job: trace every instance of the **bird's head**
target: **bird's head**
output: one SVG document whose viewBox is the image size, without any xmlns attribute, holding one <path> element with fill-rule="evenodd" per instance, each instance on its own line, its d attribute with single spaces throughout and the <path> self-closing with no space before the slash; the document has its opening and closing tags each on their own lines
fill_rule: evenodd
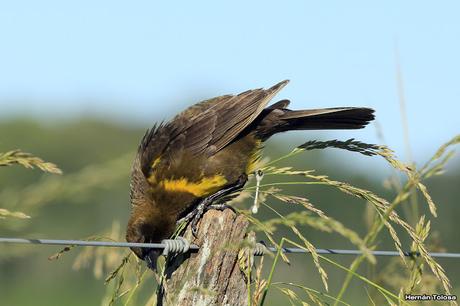
<svg viewBox="0 0 460 306">
<path fill-rule="evenodd" d="M 134 210 L 128 223 L 126 235 L 126 241 L 134 243 L 152 243 L 161 242 L 156 239 L 158 231 L 156 229 L 156 225 L 155 221 L 148 217 L 148 211 L 140 215 Z M 156 271 L 156 265 L 157 259 L 161 254 L 161 250 L 155 249 L 135 247 L 131 247 L 131 249 L 140 259 L 145 260 L 147 264 L 152 270 Z"/>
<path fill-rule="evenodd" d="M 158 243 L 164 238 L 162 234 L 164 230 L 163 218 L 161 212 L 159 211 L 148 183 L 143 173 L 140 168 L 140 163 L 138 158 L 136 158 L 132 168 L 131 182 L 130 187 L 130 196 L 132 209 L 130 218 L 128 223 L 126 235 L 126 241 L 134 243 Z M 158 257 L 162 251 L 153 249 L 136 247 L 130 249 L 141 259 L 145 261 L 151 269 L 156 270 L 156 262 Z"/>
</svg>

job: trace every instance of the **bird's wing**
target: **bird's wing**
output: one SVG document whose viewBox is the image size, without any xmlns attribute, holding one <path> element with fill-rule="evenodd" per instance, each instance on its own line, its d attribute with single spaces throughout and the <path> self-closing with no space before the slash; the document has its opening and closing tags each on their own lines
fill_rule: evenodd
<svg viewBox="0 0 460 306">
<path fill-rule="evenodd" d="M 262 89 L 249 90 L 237 95 L 226 95 L 202 102 L 179 114 L 174 122 L 178 121 L 178 126 L 183 128 L 182 132 L 185 134 L 186 141 L 184 144 L 184 149 L 193 154 L 198 154 L 203 153 L 214 154 L 222 149 L 233 140 L 261 113 L 273 96 L 277 94 L 288 82 L 287 80 L 279 83 L 266 90 Z"/>
<path fill-rule="evenodd" d="M 254 89 L 235 95 L 226 95 L 203 101 L 190 107 L 179 114 L 168 123 L 155 126 L 146 133 L 139 147 L 138 153 L 142 170 L 145 176 L 149 177 L 158 160 L 170 164 L 180 159 L 184 153 L 194 156 L 202 154 L 211 155 L 219 151 L 233 140 L 260 114 L 272 97 L 282 89 L 289 81 L 285 80 L 267 89 Z"/>
</svg>

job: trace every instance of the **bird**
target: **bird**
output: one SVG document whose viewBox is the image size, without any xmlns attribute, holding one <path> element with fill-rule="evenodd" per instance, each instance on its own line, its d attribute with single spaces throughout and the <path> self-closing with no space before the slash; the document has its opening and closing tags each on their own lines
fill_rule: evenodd
<svg viewBox="0 0 460 306">
<path fill-rule="evenodd" d="M 226 198 L 230 194 L 237 192 L 244 186 L 250 174 L 254 172 L 266 140 L 275 134 L 292 130 L 353 129 L 363 128 L 374 119 L 374 110 L 366 107 L 341 107 L 299 110 L 288 109 L 290 101 L 285 99 L 269 105 L 272 99 L 290 80 L 284 80 L 267 89 L 259 88 L 232 95 L 222 95 L 194 104 L 177 115 L 170 121 L 156 124 L 145 133 L 139 145 L 131 170 L 130 192 L 131 212 L 126 231 L 127 242 L 146 243 L 157 243 L 173 235 L 178 219 L 185 218 L 192 219 L 193 228 L 205 210 Z M 149 267 L 155 270 L 160 250 L 132 247 L 132 251 L 141 259 L 146 261 Z"/>
</svg>

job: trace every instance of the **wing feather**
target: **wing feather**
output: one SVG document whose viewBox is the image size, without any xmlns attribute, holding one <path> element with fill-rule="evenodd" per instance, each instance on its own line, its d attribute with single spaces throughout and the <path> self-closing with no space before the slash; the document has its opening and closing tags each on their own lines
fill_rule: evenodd
<svg viewBox="0 0 460 306">
<path fill-rule="evenodd" d="M 211 155 L 222 149 L 238 136 L 262 111 L 268 103 L 288 82 L 287 80 L 279 83 L 266 90 L 262 89 L 249 90 L 237 95 L 226 95 L 203 101 L 192 106 L 185 110 L 168 123 L 156 125 L 144 135 L 138 150 L 142 171 L 146 177 L 150 177 L 153 163 L 161 157 L 162 162 L 170 164 L 180 162 L 181 156 L 185 153 L 193 155 L 206 154 Z"/>
</svg>

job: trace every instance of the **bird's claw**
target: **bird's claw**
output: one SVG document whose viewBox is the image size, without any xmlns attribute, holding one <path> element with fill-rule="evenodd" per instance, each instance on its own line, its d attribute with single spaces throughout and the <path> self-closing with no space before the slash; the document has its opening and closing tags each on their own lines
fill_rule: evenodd
<svg viewBox="0 0 460 306">
<path fill-rule="evenodd" d="M 236 212 L 235 208 L 230 205 L 229 205 L 225 203 L 220 203 L 218 204 L 212 204 L 207 207 L 206 207 L 205 211 L 211 210 L 212 209 L 220 211 L 224 211 L 225 209 L 229 209 L 236 213 Z"/>
<path fill-rule="evenodd" d="M 202 201 L 194 211 L 194 214 L 192 219 L 191 224 L 192 235 L 196 238 L 197 238 L 198 229 L 197 228 L 198 223 L 204 213 L 210 205 L 206 199 Z"/>
<path fill-rule="evenodd" d="M 197 224 L 193 223 L 192 223 L 191 227 L 191 231 L 194 238 L 197 238 L 198 231 Z"/>
<path fill-rule="evenodd" d="M 197 228 L 198 223 L 205 211 L 212 209 L 223 210 L 229 208 L 234 212 L 235 212 L 234 208 L 224 203 L 212 204 L 215 201 L 243 187 L 246 182 L 248 178 L 246 174 L 242 174 L 234 184 L 230 185 L 203 199 L 202 199 L 194 210 L 190 212 L 184 217 L 178 220 L 176 224 L 180 224 L 184 222 L 191 222 L 191 228 L 193 236 L 197 238 L 198 229 Z"/>
<path fill-rule="evenodd" d="M 193 217 L 192 221 L 191 226 L 192 233 L 195 238 L 197 238 L 198 229 L 197 226 L 204 212 L 214 209 L 217 210 L 222 211 L 228 208 L 235 212 L 234 208 L 224 203 L 219 203 L 221 204 L 217 204 L 203 205 L 202 210 L 201 208 L 197 208 L 198 211 L 196 213 Z"/>
</svg>

